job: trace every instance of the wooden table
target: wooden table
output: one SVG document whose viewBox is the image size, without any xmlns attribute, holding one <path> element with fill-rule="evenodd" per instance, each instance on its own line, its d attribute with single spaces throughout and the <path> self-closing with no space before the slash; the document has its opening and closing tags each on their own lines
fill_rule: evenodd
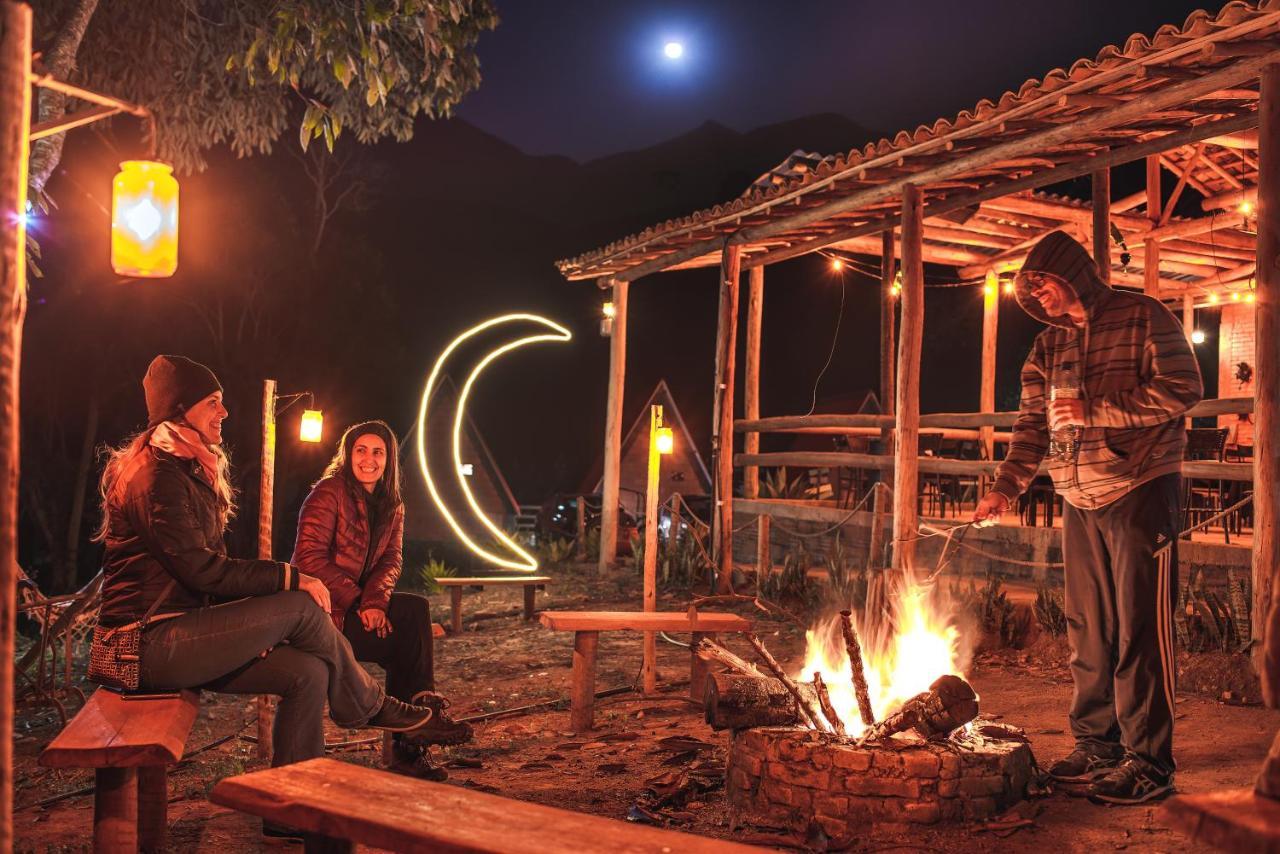
<svg viewBox="0 0 1280 854">
<path fill-rule="evenodd" d="M 467 587 L 482 588 L 486 586 L 522 586 L 524 595 L 524 619 L 530 621 L 534 619 L 535 592 L 537 588 L 551 582 L 551 578 L 547 576 L 499 576 L 497 577 L 445 577 L 434 579 L 442 588 L 448 588 L 451 599 L 451 624 L 452 634 L 457 635 L 462 632 L 461 607 L 463 589 Z"/>
<path fill-rule="evenodd" d="M 575 631 L 572 672 L 571 707 L 571 728 L 576 732 L 584 732 L 593 728 L 594 688 L 599 631 L 692 632 L 690 675 L 690 697 L 701 703 L 707 671 L 706 664 L 692 650 L 703 636 L 714 637 L 717 632 L 747 632 L 753 627 L 748 620 L 733 614 L 699 612 L 695 614 L 675 612 L 543 611 L 541 616 L 542 625 L 554 631 Z"/>
<path fill-rule="evenodd" d="M 306 852 L 353 852 L 355 843 L 398 852 L 440 852 L 574 854 L 597 851 L 626 854 L 747 854 L 761 849 L 516 800 L 451 785 L 430 782 L 322 758 L 223 779 L 211 790 L 210 801 L 307 832 Z"/>
</svg>

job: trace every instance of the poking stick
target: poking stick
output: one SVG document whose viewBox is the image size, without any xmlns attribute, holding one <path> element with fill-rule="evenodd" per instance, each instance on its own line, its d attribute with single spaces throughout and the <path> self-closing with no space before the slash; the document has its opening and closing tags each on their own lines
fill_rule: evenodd
<svg viewBox="0 0 1280 854">
<path fill-rule="evenodd" d="M 820 732 L 826 731 L 827 727 L 823 726 L 818 715 L 813 709 L 806 698 L 802 695 L 796 683 L 788 677 L 781 667 L 753 632 L 745 632 L 744 636 L 773 675 L 780 680 L 795 700 L 798 707 L 810 722 L 814 729 Z"/>
<path fill-rule="evenodd" d="M 827 689 L 819 671 L 815 671 L 813 677 L 813 683 L 822 713 L 834 730 L 836 735 L 842 737 L 846 737 L 846 731 L 843 723 L 833 706 Z"/>
<path fill-rule="evenodd" d="M 694 647 L 694 653 L 704 661 L 720 663 L 732 671 L 745 675 L 764 678 L 764 675 L 754 665 L 738 656 L 723 646 L 707 638 L 702 638 Z"/>
<path fill-rule="evenodd" d="M 842 629 L 852 674 L 852 681 L 861 719 L 864 725 L 869 729 L 876 724 L 869 696 L 869 691 L 864 668 L 864 662 L 858 637 L 853 625 L 850 611 L 846 610 L 840 612 Z"/>
</svg>

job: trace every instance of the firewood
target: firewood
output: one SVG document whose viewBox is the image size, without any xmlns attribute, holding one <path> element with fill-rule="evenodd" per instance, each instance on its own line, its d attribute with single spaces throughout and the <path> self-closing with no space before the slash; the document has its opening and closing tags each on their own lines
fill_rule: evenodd
<svg viewBox="0 0 1280 854">
<path fill-rule="evenodd" d="M 763 726 L 791 726 L 804 724 L 804 717 L 797 707 L 794 697 L 780 680 L 764 675 L 753 676 L 727 672 L 710 674 L 704 696 L 705 721 L 716 730 L 737 730 Z M 814 687 L 808 683 L 798 684 L 799 691 L 812 703 L 819 702 Z"/>
<path fill-rule="evenodd" d="M 832 705 L 829 694 L 819 671 L 815 671 L 813 677 L 813 684 L 822 713 L 837 735 L 843 737 L 847 734 L 842 721 Z"/>
<path fill-rule="evenodd" d="M 782 682 L 795 699 L 798 707 L 816 731 L 823 732 L 826 728 L 821 723 L 818 715 L 814 710 L 808 699 L 803 696 L 795 682 L 789 678 L 771 654 L 762 644 L 754 632 L 745 632 L 744 636 L 776 678 Z"/>
<path fill-rule="evenodd" d="M 917 695 L 904 703 L 902 707 L 879 724 L 869 729 L 858 742 L 859 746 L 872 740 L 876 741 L 907 730 L 913 730 L 922 737 L 928 739 L 943 737 L 976 718 L 979 709 L 977 694 L 963 678 L 949 674 L 940 677 L 931 684 L 930 689 Z"/>
<path fill-rule="evenodd" d="M 754 665 L 738 656 L 719 644 L 707 638 L 703 638 L 694 647 L 695 654 L 704 661 L 720 663 L 736 673 L 761 678 L 766 678 L 764 674 Z"/>
<path fill-rule="evenodd" d="M 850 611 L 845 610 L 841 612 L 841 625 L 852 675 L 852 681 L 861 719 L 864 725 L 869 728 L 875 726 L 875 719 L 869 696 L 869 690 L 865 675 L 864 664 L 860 643 L 852 622 Z"/>
</svg>

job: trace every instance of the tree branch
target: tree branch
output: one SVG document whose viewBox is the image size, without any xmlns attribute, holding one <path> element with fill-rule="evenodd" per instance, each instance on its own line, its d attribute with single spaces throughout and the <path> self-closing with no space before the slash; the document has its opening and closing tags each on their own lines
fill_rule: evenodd
<svg viewBox="0 0 1280 854">
<path fill-rule="evenodd" d="M 58 79 L 65 81 L 75 66 L 75 59 L 89 23 L 98 5 L 98 0 L 80 0 L 63 25 L 49 50 L 44 53 L 45 66 L 48 72 Z M 60 133 L 36 141 L 32 146 L 30 162 L 29 187 L 34 197 L 43 196 L 46 184 L 60 160 L 66 133 Z M 41 122 L 62 117 L 66 112 L 67 94 L 40 88 L 37 99 L 37 121 Z"/>
</svg>

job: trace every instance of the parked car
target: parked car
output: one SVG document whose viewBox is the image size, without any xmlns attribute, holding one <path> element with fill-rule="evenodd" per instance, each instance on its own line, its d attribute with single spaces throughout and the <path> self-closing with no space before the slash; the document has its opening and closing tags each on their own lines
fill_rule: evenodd
<svg viewBox="0 0 1280 854">
<path fill-rule="evenodd" d="M 577 535 L 577 504 L 580 496 L 570 493 L 556 493 L 541 506 L 535 525 L 535 535 L 539 541 L 551 538 L 574 539 Z M 630 539 L 637 529 L 637 519 L 620 504 L 618 508 L 618 555 L 630 555 Z M 585 523 L 587 531 L 599 530 L 603 495 L 596 493 L 584 496 L 586 513 Z"/>
</svg>

